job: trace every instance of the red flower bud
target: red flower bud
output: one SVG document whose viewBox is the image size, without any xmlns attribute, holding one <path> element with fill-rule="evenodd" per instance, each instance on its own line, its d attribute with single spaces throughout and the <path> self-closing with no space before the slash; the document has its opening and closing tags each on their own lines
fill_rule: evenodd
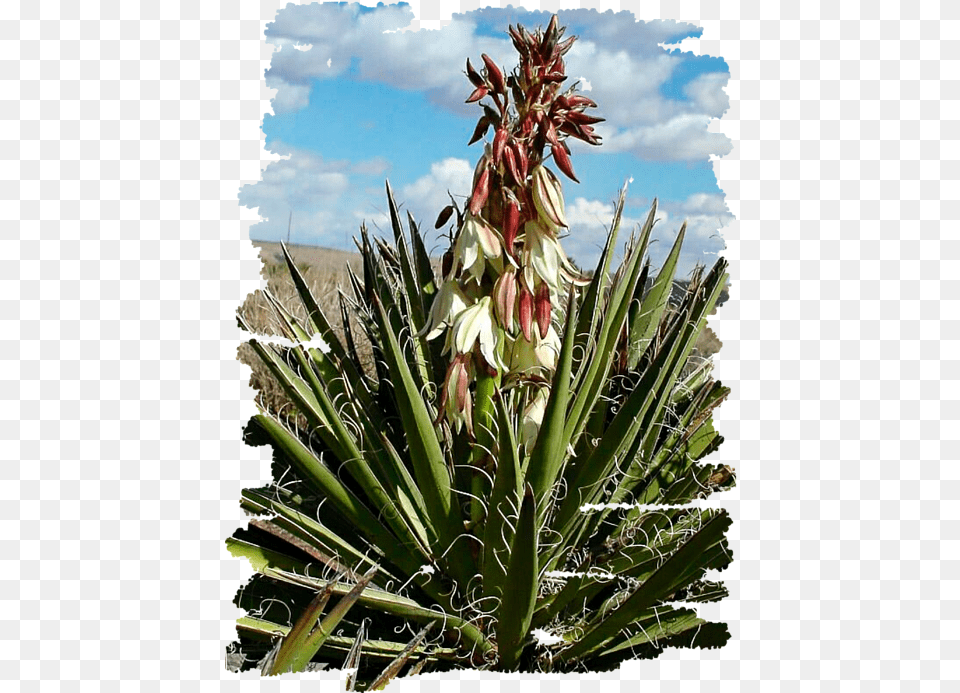
<svg viewBox="0 0 960 693">
<path fill-rule="evenodd" d="M 517 289 L 515 270 L 509 265 L 497 281 L 494 287 L 494 305 L 501 324 L 508 332 L 512 332 L 514 328 L 514 311 Z"/>
<path fill-rule="evenodd" d="M 595 107 L 598 105 L 589 98 L 579 94 L 576 94 L 565 97 L 570 108 L 574 108 L 582 106 L 589 107 Z"/>
<path fill-rule="evenodd" d="M 523 281 L 520 281 L 519 292 L 519 319 L 520 325 L 524 338 L 529 342 L 532 338 L 533 306 L 533 297 Z"/>
<path fill-rule="evenodd" d="M 474 216 L 478 216 L 483 207 L 486 202 L 489 193 L 490 175 L 490 169 L 485 166 L 478 179 L 469 204 L 469 210 Z"/>
<path fill-rule="evenodd" d="M 480 75 L 473 67 L 468 57 L 466 64 L 466 72 L 469 79 L 473 84 L 476 87 L 484 86 L 484 81 Z"/>
<path fill-rule="evenodd" d="M 452 205 L 448 205 L 442 209 L 436 221 L 435 225 L 435 229 L 439 229 L 445 225 L 449 220 L 453 213 L 454 209 Z"/>
<path fill-rule="evenodd" d="M 487 95 L 489 91 L 486 86 L 481 85 L 476 88 L 471 94 L 465 102 L 466 103 L 470 103 L 478 101 Z"/>
<path fill-rule="evenodd" d="M 528 173 L 528 165 L 529 163 L 527 153 L 526 146 L 518 142 L 513 143 L 515 149 L 517 166 L 522 180 L 525 181 Z"/>
<path fill-rule="evenodd" d="M 557 134 L 555 125 L 553 121 L 547 118 L 546 123 L 545 139 L 554 147 L 559 147 L 560 143 Z"/>
<path fill-rule="evenodd" d="M 504 246 L 512 256 L 514 243 L 519 228 L 520 212 L 518 204 L 515 200 L 508 200 L 504 208 L 503 234 Z"/>
<path fill-rule="evenodd" d="M 456 381 L 456 395 L 455 404 L 457 409 L 461 412 L 465 408 L 468 384 L 468 376 L 466 368 L 462 360 L 458 358 L 454 365 Z"/>
<path fill-rule="evenodd" d="M 515 48 L 521 55 L 526 55 L 526 46 L 519 32 L 511 25 L 508 26 L 508 32 Z"/>
<path fill-rule="evenodd" d="M 482 58 L 486 66 L 488 78 L 494 91 L 501 94 L 505 92 L 505 86 L 503 76 L 501 70 L 492 59 L 485 54 L 482 54 Z"/>
<path fill-rule="evenodd" d="M 473 144 L 481 139 L 492 124 L 487 116 L 481 116 L 478 122 L 470 141 L 468 142 L 468 146 Z"/>
<path fill-rule="evenodd" d="M 521 26 L 518 25 L 521 35 L 527 44 L 530 49 L 536 49 L 538 46 L 538 42 L 535 36 L 527 31 Z"/>
<path fill-rule="evenodd" d="M 539 50 L 540 55 L 545 58 L 549 57 L 553 52 L 559 38 L 557 14 L 553 14 L 546 30 L 543 35 Z"/>
<path fill-rule="evenodd" d="M 528 114 L 523 120 L 521 124 L 520 131 L 520 135 L 523 137 L 529 136 L 532 131 L 534 124 L 532 116 Z"/>
<path fill-rule="evenodd" d="M 559 169 L 568 177 L 576 182 L 579 182 L 574 173 L 573 167 L 565 148 L 562 145 L 558 146 L 555 145 L 550 148 Z"/>
<path fill-rule="evenodd" d="M 593 128 L 587 125 L 581 126 L 566 119 L 560 126 L 559 130 L 576 138 L 593 145 L 600 145 L 600 138 L 593 134 Z"/>
<path fill-rule="evenodd" d="M 573 111 L 567 114 L 566 119 L 572 122 L 583 125 L 588 125 L 606 121 L 604 118 L 589 115 L 579 111 Z"/>
<path fill-rule="evenodd" d="M 445 253 L 442 258 L 441 269 L 441 273 L 442 277 L 447 278 L 450 276 L 450 272 L 452 268 L 454 258 L 454 254 L 451 249 Z"/>
<path fill-rule="evenodd" d="M 523 185 L 524 177 L 522 177 L 517 164 L 513 149 L 511 146 L 507 146 L 503 153 L 507 169 L 519 185 Z"/>
<path fill-rule="evenodd" d="M 551 304 L 549 287 L 545 282 L 540 284 L 537 295 L 535 305 L 536 320 L 538 325 L 540 338 L 545 340 L 551 321 Z"/>
<path fill-rule="evenodd" d="M 498 166 L 502 158 L 509 134 L 507 128 L 502 127 L 498 129 L 494 138 L 492 149 L 493 160 L 494 166 Z"/>
</svg>

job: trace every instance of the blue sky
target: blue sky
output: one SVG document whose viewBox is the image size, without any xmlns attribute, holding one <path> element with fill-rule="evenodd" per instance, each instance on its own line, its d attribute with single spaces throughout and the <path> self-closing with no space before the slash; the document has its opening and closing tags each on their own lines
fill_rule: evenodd
<svg viewBox="0 0 960 693">
<path fill-rule="evenodd" d="M 373 228 L 386 228 L 384 182 L 388 177 L 399 201 L 429 230 L 449 191 L 459 197 L 469 193 L 470 177 L 483 145 L 466 146 L 481 109 L 462 103 L 472 88 L 462 71 L 467 56 L 478 65 L 484 51 L 509 71 L 516 63 L 516 54 L 505 32 L 507 24 L 519 22 L 532 29 L 547 22 L 550 14 L 493 8 L 457 15 L 442 30 L 396 31 L 409 25 L 414 15 L 405 5 L 371 8 L 330 3 L 299 6 L 288 5 L 267 28 L 267 40 L 276 46 L 266 84 L 278 91 L 263 126 L 268 149 L 289 157 L 269 165 L 261 182 L 241 189 L 240 203 L 257 208 L 263 220 L 251 228 L 252 239 L 275 240 L 286 237 L 288 214 L 293 211 L 292 241 L 348 249 L 361 221 Z M 708 159 L 729 152 L 729 140 L 706 129 L 710 119 L 721 115 L 729 103 L 723 89 L 729 72 L 723 59 L 661 49 L 658 45 L 701 34 L 695 25 L 673 22 L 637 22 L 629 12 L 559 11 L 560 22 L 580 38 L 567 57 L 567 71 L 599 105 L 595 112 L 608 120 L 596 128 L 605 141 L 599 148 L 572 141 L 573 162 L 581 184 L 563 179 L 571 231 L 563 246 L 582 265 L 596 261 L 620 186 L 630 179 L 626 217 L 628 225 L 642 220 L 653 197 L 659 197 L 661 213 L 652 252 L 654 263 L 665 254 L 683 219 L 688 219 L 688 235 L 681 271 L 688 271 L 696 261 L 711 264 L 723 244 L 716 231 L 731 220 Z M 442 252 L 444 241 L 434 236 L 432 246 Z"/>
</svg>

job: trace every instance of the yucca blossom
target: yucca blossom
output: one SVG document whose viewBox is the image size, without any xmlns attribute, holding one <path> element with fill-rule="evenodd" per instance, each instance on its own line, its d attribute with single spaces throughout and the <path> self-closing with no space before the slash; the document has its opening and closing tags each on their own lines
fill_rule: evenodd
<svg viewBox="0 0 960 693">
<path fill-rule="evenodd" d="M 479 343 L 480 352 L 486 362 L 491 368 L 498 370 L 504 366 L 497 355 L 497 347 L 502 338 L 502 332 L 496 324 L 491 296 L 484 296 L 458 316 L 452 330 L 453 339 L 452 344 L 457 355 L 467 354 L 471 352 L 475 344 Z"/>
<path fill-rule="evenodd" d="M 441 410 L 459 433 L 464 424 L 472 436 L 472 402 L 467 390 L 471 381 L 469 357 L 465 354 L 458 354 L 453 359 L 447 372 L 442 398 Z"/>
<path fill-rule="evenodd" d="M 541 165 L 534 169 L 532 185 L 533 201 L 536 208 L 542 219 L 558 227 L 567 227 L 564 201 L 560 182 L 549 169 Z"/>
<path fill-rule="evenodd" d="M 426 336 L 426 339 L 431 340 L 442 334 L 443 330 L 452 326 L 458 315 L 468 307 L 470 301 L 455 281 L 449 281 L 442 284 L 433 302 L 427 324 L 418 336 Z"/>
<path fill-rule="evenodd" d="M 464 272 L 468 273 L 473 280 L 479 283 L 483 276 L 486 265 L 485 260 L 500 258 L 502 246 L 498 233 L 481 219 L 471 214 L 468 214 L 456 243 L 454 251 L 454 262 L 460 262 Z"/>
<path fill-rule="evenodd" d="M 518 335 L 513 341 L 509 351 L 508 367 L 510 371 L 528 378 L 533 377 L 543 377 L 555 368 L 561 344 L 559 335 L 551 324 L 545 336 L 541 338 L 538 332 L 534 332 L 530 341 Z"/>
</svg>

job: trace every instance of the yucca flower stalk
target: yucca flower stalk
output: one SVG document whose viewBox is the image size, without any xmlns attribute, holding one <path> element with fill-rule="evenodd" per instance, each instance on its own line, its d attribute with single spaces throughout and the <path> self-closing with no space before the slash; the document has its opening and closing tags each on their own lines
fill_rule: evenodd
<svg viewBox="0 0 960 693">
<path fill-rule="evenodd" d="M 273 447 L 276 482 L 243 492 L 242 506 L 257 518 L 227 541 L 231 552 L 248 558 L 258 574 L 235 600 L 250 613 L 239 621 L 234 656 L 270 675 L 323 665 L 353 669 L 347 689 L 378 689 L 397 675 L 457 668 L 567 672 L 613 668 L 626 659 L 655 655 L 664 645 L 712 647 L 726 642 L 726 627 L 699 619 L 693 604 L 725 597 L 724 585 L 705 579 L 705 572 L 727 566 L 727 513 L 690 504 L 734 483 L 732 469 L 698 463 L 723 440 L 712 427 L 711 414 L 729 391 L 711 378 L 711 362 L 690 363 L 691 350 L 726 281 L 725 262 L 695 270 L 681 299 L 670 301 L 685 226 L 655 277 L 645 256 L 656 217 L 656 203 L 630 240 L 620 269 L 611 271 L 626 193 L 621 191 L 605 246 L 592 277 L 584 277 L 569 263 L 560 244 L 567 227 L 562 187 L 551 166 L 575 181 L 566 139 L 573 136 L 595 146 L 593 102 L 566 88 L 563 57 L 572 45 L 554 16 L 545 30 L 509 29 L 520 63 L 509 74 L 484 55 L 481 71 L 467 61 L 467 76 L 483 111 L 472 141 L 488 137 L 466 203 L 441 210 L 436 226 L 454 225 L 438 278 L 416 222 L 409 215 L 406 232 L 388 183 L 387 195 L 394 242 L 378 241 L 361 228 L 362 276 L 350 274 L 351 296 L 341 292 L 341 312 L 355 315 L 363 334 L 334 331 L 284 245 L 285 260 L 309 319 L 303 323 L 267 294 L 291 347 L 250 339 L 309 427 L 305 431 L 262 410 L 247 426 L 247 441 Z M 366 372 L 358 354 L 357 339 L 367 339 L 377 360 L 375 372 Z"/>
<path fill-rule="evenodd" d="M 528 383 L 520 397 L 524 403 L 523 443 L 529 448 L 533 444 L 545 410 L 546 392 L 560 347 L 555 308 L 571 283 L 588 283 L 570 263 L 561 246 L 560 235 L 567 227 L 561 182 L 546 164 L 549 157 L 568 178 L 576 180 L 566 139 L 570 136 L 597 146 L 601 143 L 591 127 L 604 119 L 584 113 L 597 104 L 577 92 L 576 84 L 565 89 L 564 57 L 577 37 L 561 40 L 564 32 L 554 15 L 545 32 L 530 33 L 521 27 L 508 29 L 521 60 L 517 68 L 507 76 L 489 56 L 482 54 L 482 72 L 466 61 L 466 74 L 474 88 L 466 102 L 478 102 L 483 110 L 470 143 L 480 141 L 490 130 L 494 133 L 476 167 L 472 189 L 464 212 L 451 205 L 441 211 L 435 227 L 442 228 L 456 210 L 457 229 L 453 245 L 445 258 L 441 295 L 424 330 L 431 340 L 449 329 L 444 351 L 450 355 L 442 412 L 458 429 L 465 424 L 470 435 L 491 425 L 490 392 L 513 380 Z M 485 400 L 474 408 L 472 382 Z"/>
</svg>

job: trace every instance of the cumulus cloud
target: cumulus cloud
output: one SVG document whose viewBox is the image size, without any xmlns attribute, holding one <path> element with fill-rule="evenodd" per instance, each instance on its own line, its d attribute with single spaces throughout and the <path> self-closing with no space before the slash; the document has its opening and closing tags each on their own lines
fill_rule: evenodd
<svg viewBox="0 0 960 693">
<path fill-rule="evenodd" d="M 431 165 L 430 173 L 420 178 L 413 183 L 402 188 L 400 196 L 408 208 L 417 219 L 432 222 L 441 209 L 450 203 L 448 191 L 460 200 L 462 208 L 462 200 L 470 193 L 473 174 L 473 167 L 468 161 L 456 158 L 447 158 Z"/>
<path fill-rule="evenodd" d="M 268 74 L 265 81 L 268 88 L 273 89 L 277 92 L 272 101 L 273 110 L 275 115 L 297 111 L 309 105 L 310 89 L 309 85 L 295 84 L 290 84 L 275 74 Z"/>
<path fill-rule="evenodd" d="M 664 200 L 658 208 L 657 247 L 651 247 L 651 259 L 654 265 L 661 263 L 666 256 L 683 222 L 687 222 L 687 230 L 684 243 L 684 249 L 678 265 L 678 276 L 683 277 L 691 271 L 696 263 L 711 266 L 721 251 L 726 247 L 719 230 L 733 221 L 734 217 L 730 213 L 721 194 L 696 193 L 683 200 Z"/>
<path fill-rule="evenodd" d="M 733 220 L 721 194 L 697 193 L 684 200 L 660 200 L 648 251 L 654 271 L 661 266 L 674 242 L 682 224 L 686 220 L 687 228 L 683 250 L 678 265 L 678 277 L 685 277 L 697 263 L 711 266 L 725 245 L 718 231 Z M 595 266 L 606 240 L 614 213 L 614 203 L 578 197 L 567 204 L 566 213 L 570 228 L 562 242 L 565 250 L 580 266 L 588 269 Z M 646 218 L 650 201 L 629 198 L 621 222 L 617 246 L 616 261 L 622 258 L 624 247 L 632 232 L 636 231 Z"/>
<path fill-rule="evenodd" d="M 605 136 L 604 145 L 608 152 L 621 151 L 628 151 L 645 160 L 663 161 L 682 160 L 709 160 L 711 154 L 721 156 L 729 153 L 732 147 L 731 140 L 721 133 L 709 132 L 707 128 L 711 118 L 705 114 L 681 114 L 666 121 L 644 126 L 617 131 Z"/>
<path fill-rule="evenodd" d="M 729 73 L 713 72 L 699 75 L 690 81 L 684 88 L 685 94 L 697 104 L 703 113 L 719 119 L 729 107 L 729 97 L 724 89 L 729 79 Z"/>
<path fill-rule="evenodd" d="M 476 31 L 479 23 L 502 26 L 519 18 L 530 27 L 546 23 L 549 13 L 529 13 L 491 8 L 454 16 L 448 25 L 433 31 L 397 31 L 409 27 L 414 15 L 406 6 L 383 6 L 362 14 L 357 5 L 322 4 L 288 5 L 267 28 L 267 41 L 279 46 L 312 45 L 311 51 L 283 50 L 275 54 L 267 75 L 268 85 L 279 90 L 273 107 L 278 114 L 306 106 L 313 81 L 342 76 L 352 64 L 357 79 L 388 84 L 396 88 L 423 91 L 432 102 L 456 113 L 474 112 L 462 103 L 469 88 L 462 74 L 465 55 L 476 59 L 484 52 L 509 69 L 517 63 L 511 41 Z M 630 12 L 598 12 L 591 10 L 561 11 L 561 22 L 581 27 L 583 35 L 567 56 L 568 74 L 583 76 L 608 123 L 597 130 L 606 140 L 599 152 L 629 152 L 643 158 L 661 160 L 702 160 L 729 152 L 730 142 L 724 135 L 707 132 L 707 123 L 725 110 L 729 101 L 721 89 L 727 77 L 722 72 L 699 76 L 686 86 L 686 100 L 668 99 L 660 91 L 685 58 L 679 51 L 667 52 L 657 45 L 697 31 L 692 25 L 668 21 L 638 22 Z"/>
<path fill-rule="evenodd" d="M 363 208 L 363 195 L 355 188 L 356 177 L 365 173 L 382 171 L 385 162 L 381 160 L 355 162 L 326 160 L 317 153 L 292 147 L 281 142 L 273 142 L 270 149 L 289 158 L 269 163 L 259 183 L 242 186 L 239 195 L 240 203 L 249 208 L 257 208 L 263 220 L 251 228 L 251 236 L 257 238 L 285 238 L 290 211 L 294 211 L 292 238 L 324 245 L 344 245 L 346 239 L 356 232 L 357 224 L 353 216 L 339 210 Z"/>
</svg>

